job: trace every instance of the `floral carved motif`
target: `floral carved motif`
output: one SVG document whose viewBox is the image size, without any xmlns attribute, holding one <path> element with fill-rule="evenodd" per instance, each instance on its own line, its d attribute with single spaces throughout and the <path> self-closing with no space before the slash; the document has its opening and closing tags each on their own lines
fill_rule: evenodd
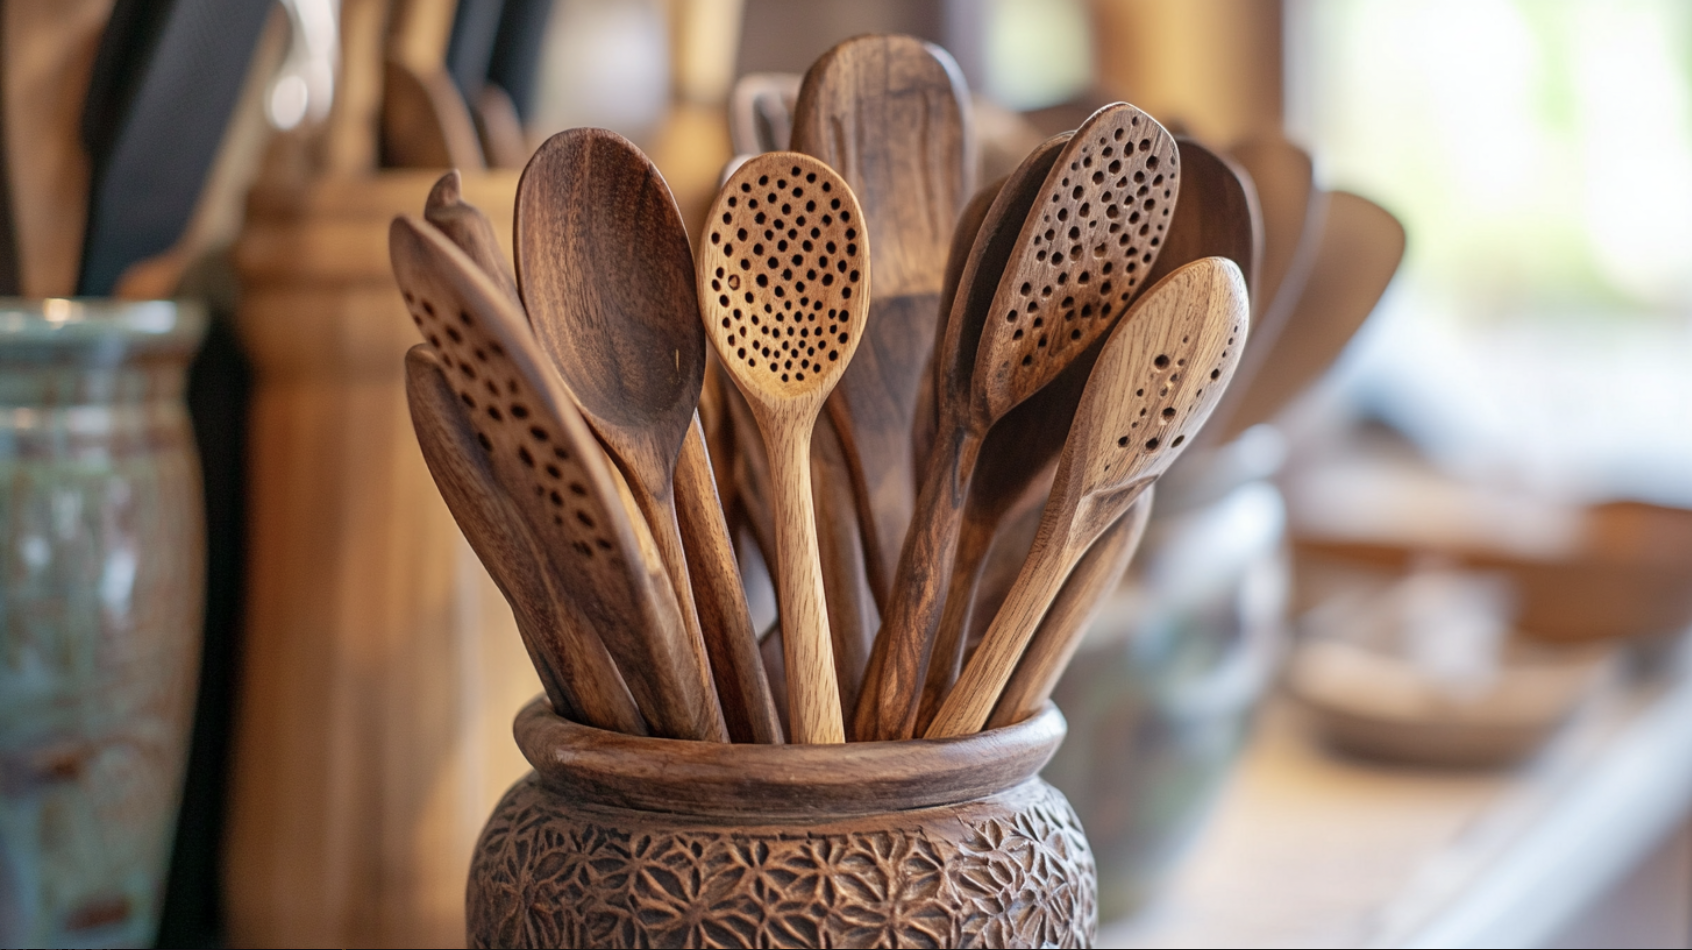
<svg viewBox="0 0 1692 950">
<path fill-rule="evenodd" d="M 1074 813 L 1060 794 L 1037 779 L 974 803 L 803 825 L 731 826 L 696 818 L 565 803 L 530 775 L 509 790 L 486 827 L 473 860 L 468 895 L 469 937 L 473 947 L 874 947 L 1072 947 L 1089 945 L 1096 923 L 1096 884 L 1092 856 Z"/>
</svg>

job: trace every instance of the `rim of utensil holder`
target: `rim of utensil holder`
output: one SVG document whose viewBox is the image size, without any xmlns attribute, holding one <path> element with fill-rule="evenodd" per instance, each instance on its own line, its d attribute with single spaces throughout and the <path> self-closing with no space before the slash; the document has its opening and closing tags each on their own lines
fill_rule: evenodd
<svg viewBox="0 0 1692 950">
<path fill-rule="evenodd" d="M 541 697 L 519 712 L 513 727 L 517 742 L 546 787 L 577 801 L 636 810 L 739 819 L 839 818 L 957 804 L 990 796 L 1032 779 L 1057 750 L 1068 726 L 1052 702 L 1020 723 L 963 737 L 819 745 L 728 744 L 633 736 L 586 726 L 558 717 Z"/>
<path fill-rule="evenodd" d="M 195 349 L 207 329 L 208 317 L 204 305 L 195 299 L 133 300 L 97 297 L 20 298 L 0 296 L 0 338 L 15 352 L 19 346 L 40 350 L 43 355 L 79 350 L 78 361 L 115 365 L 142 353 L 169 355 Z"/>
</svg>

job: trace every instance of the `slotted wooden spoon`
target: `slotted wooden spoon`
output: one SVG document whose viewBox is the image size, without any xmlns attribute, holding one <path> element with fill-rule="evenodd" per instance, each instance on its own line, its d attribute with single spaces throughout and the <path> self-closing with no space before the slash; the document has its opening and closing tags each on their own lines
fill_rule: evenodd
<svg viewBox="0 0 1692 950">
<path fill-rule="evenodd" d="M 737 742 L 769 737 L 775 721 L 763 712 L 769 696 L 748 664 L 755 642 L 736 564 L 721 557 L 729 542 L 700 541 L 689 554 L 678 520 L 678 504 L 716 507 L 717 499 L 699 479 L 676 480 L 678 460 L 695 418 L 707 355 L 694 284 L 693 259 L 675 202 L 656 167 L 628 140 L 602 129 L 572 129 L 549 138 L 532 157 L 519 183 L 516 210 L 518 282 L 538 337 L 585 417 L 626 478 L 668 574 L 697 664 L 712 671 L 730 730 Z M 694 589 L 709 591 L 713 602 L 702 614 Z M 709 520 L 698 520 L 694 526 L 711 531 Z M 678 487 L 691 493 L 678 500 Z"/>
<path fill-rule="evenodd" d="M 777 152 L 753 157 L 730 176 L 711 209 L 699 259 L 698 288 L 707 332 L 728 375 L 749 403 L 769 453 L 776 540 L 777 580 L 790 703 L 790 739 L 798 743 L 843 742 L 844 732 L 820 569 L 809 466 L 811 434 L 818 416 L 863 336 L 870 282 L 868 234 L 851 188 L 825 164 L 799 153 Z"/>
<path fill-rule="evenodd" d="M 728 737 L 707 670 L 690 647 L 672 595 L 650 584 L 634 536 L 603 455 L 519 312 L 472 260 L 433 227 L 412 217 L 399 217 L 390 228 L 390 259 L 409 311 L 425 339 L 436 352 L 463 404 L 472 411 L 478 441 L 488 453 L 493 474 L 549 556 L 553 576 L 568 579 L 570 595 L 605 641 L 653 734 L 666 737 L 723 741 Z"/>
<path fill-rule="evenodd" d="M 916 481 L 910 436 L 917 389 L 936 335 L 938 301 L 954 224 L 975 187 L 968 90 L 958 66 L 945 51 L 907 35 L 868 35 L 846 40 L 822 55 L 806 73 L 793 111 L 792 150 L 818 157 L 840 173 L 859 200 L 877 259 L 866 340 L 828 402 L 828 413 L 841 439 L 855 496 L 868 576 L 878 604 L 885 608 L 892 573 L 913 508 Z"/>
<path fill-rule="evenodd" d="M 1033 548 L 1006 600 L 925 735 L 931 738 L 970 734 L 981 729 L 1051 603 L 1075 565 L 1099 537 L 1174 460 L 1206 420 L 1229 381 L 1245 342 L 1248 317 L 1243 277 L 1233 261 L 1209 257 L 1175 272 L 1150 291 L 1119 324 L 1095 365 L 1069 433 Z"/>
<path fill-rule="evenodd" d="M 427 344 L 417 344 L 406 354 L 406 384 L 408 405 L 424 459 L 456 522 L 512 609 L 524 643 L 555 710 L 572 720 L 618 732 L 645 736 L 648 730 L 607 649 L 589 622 L 574 610 L 569 587 L 549 572 L 551 560 L 505 494 L 466 414 L 467 410 L 445 376 L 438 357 Z"/>
<path fill-rule="evenodd" d="M 1118 319 L 1156 260 L 1178 196 L 1179 163 L 1173 138 L 1147 114 L 1124 102 L 1097 110 L 1062 148 L 1025 217 L 1003 268 L 983 267 L 963 278 L 972 298 L 983 273 L 996 289 L 978 324 L 955 313 L 947 320 L 947 344 L 968 323 L 980 333 L 967 386 L 955 375 L 937 389 L 939 425 L 913 522 L 900 556 L 892 600 L 877 642 L 887 640 L 876 706 L 866 723 L 861 705 L 859 723 L 874 739 L 908 738 L 914 729 L 929 646 L 937 629 L 952 568 L 963 507 L 982 442 L 993 424 L 1054 379 Z"/>
</svg>

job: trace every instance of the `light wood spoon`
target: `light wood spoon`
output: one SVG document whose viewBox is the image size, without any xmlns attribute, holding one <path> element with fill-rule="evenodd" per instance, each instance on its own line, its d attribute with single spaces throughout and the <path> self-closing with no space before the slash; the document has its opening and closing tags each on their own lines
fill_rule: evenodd
<svg viewBox="0 0 1692 950">
<path fill-rule="evenodd" d="M 870 249 L 862 215 L 849 186 L 827 165 L 799 153 L 775 152 L 753 157 L 732 174 L 711 208 L 699 258 L 698 287 L 707 332 L 730 378 L 749 403 L 769 453 L 777 547 L 775 563 L 790 701 L 790 739 L 797 743 L 843 742 L 844 730 L 823 591 L 809 469 L 811 433 L 823 404 L 847 367 L 863 335 L 870 287 Z"/>
<path fill-rule="evenodd" d="M 1206 420 L 1229 381 L 1247 337 L 1248 307 L 1241 270 L 1230 260 L 1209 257 L 1179 270 L 1150 291 L 1118 325 L 1095 365 L 1069 433 L 1033 547 L 1008 596 L 925 735 L 931 738 L 970 734 L 981 729 L 1051 603 L 1075 565 L 1099 537 L 1174 460 Z"/>
<path fill-rule="evenodd" d="M 625 476 L 669 575 L 698 664 L 713 674 L 735 740 L 771 739 L 774 719 L 755 659 L 755 641 L 738 571 L 725 533 L 715 541 L 696 534 L 694 548 L 686 546 L 678 518 L 678 507 L 718 508 L 717 496 L 698 478 L 677 479 L 677 465 L 695 418 L 706 362 L 691 253 L 676 204 L 656 167 L 629 141 L 606 130 L 574 129 L 552 136 L 536 151 L 519 182 L 516 211 L 519 284 L 536 333 L 583 414 Z M 708 591 L 712 602 L 702 610 L 695 593 Z M 715 528 L 703 517 L 693 525 L 705 533 Z"/>
<path fill-rule="evenodd" d="M 1047 701 L 1107 596 L 1118 587 L 1144 534 L 1153 501 L 1155 486 L 1148 486 L 1125 513 L 1098 538 L 1068 576 L 1023 655 L 988 721 L 988 729 L 1013 724 L 1033 714 Z"/>
<path fill-rule="evenodd" d="M 641 735 L 648 730 L 609 652 L 587 619 L 573 609 L 569 586 L 549 572 L 551 561 L 503 490 L 467 416 L 467 409 L 444 375 L 439 359 L 427 344 L 417 344 L 406 354 L 406 390 L 411 416 L 424 459 L 456 522 L 512 609 L 525 646 L 556 711 L 567 718 L 606 730 Z"/>
<path fill-rule="evenodd" d="M 1269 346 L 1261 372 L 1241 382 L 1244 390 L 1226 400 L 1226 407 L 1238 406 L 1238 414 L 1226 420 L 1231 430 L 1239 431 L 1272 418 L 1328 369 L 1376 306 L 1400 265 L 1406 248 L 1405 230 L 1393 215 L 1367 199 L 1344 191 L 1329 194 L 1314 263 L 1297 301 L 1278 338 Z"/>
<path fill-rule="evenodd" d="M 867 571 L 878 605 L 885 609 L 891 577 L 915 501 L 915 474 L 910 437 L 916 394 L 935 336 L 939 298 L 954 224 L 974 189 L 974 160 L 968 91 L 960 69 L 947 52 L 908 35 L 868 35 L 846 40 L 822 55 L 806 73 L 793 111 L 792 150 L 817 157 L 840 172 L 859 200 L 876 254 L 876 274 L 865 341 L 827 405 L 845 451 L 863 535 Z"/>
<path fill-rule="evenodd" d="M 570 595 L 605 641 L 653 734 L 665 737 L 724 741 L 728 737 L 706 667 L 699 664 L 669 591 L 652 586 L 606 460 L 522 316 L 496 285 L 466 254 L 426 222 L 400 216 L 390 227 L 390 259 L 409 311 L 424 338 L 436 352 L 462 402 L 473 412 L 478 440 L 488 454 L 494 475 L 548 554 L 554 576 L 568 579 Z"/>
<path fill-rule="evenodd" d="M 913 732 L 929 648 L 942 612 L 965 501 L 981 445 L 992 425 L 1051 381 L 1119 319 L 1157 258 L 1178 197 L 1179 163 L 1173 138 L 1147 114 L 1123 102 L 1095 111 L 1064 146 L 1025 218 L 1004 267 L 976 270 L 997 287 L 981 321 L 973 368 L 967 386 L 954 376 L 937 390 L 939 423 L 932 455 L 895 576 L 895 591 L 878 640 L 887 640 L 870 738 L 906 739 Z M 959 320 L 956 302 L 947 326 L 948 345 Z M 962 285 L 976 295 L 978 276 L 966 273 Z"/>
</svg>

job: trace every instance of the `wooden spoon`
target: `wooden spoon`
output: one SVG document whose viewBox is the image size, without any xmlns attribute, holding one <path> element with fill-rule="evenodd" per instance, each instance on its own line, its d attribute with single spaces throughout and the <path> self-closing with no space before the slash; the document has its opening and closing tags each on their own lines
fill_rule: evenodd
<svg viewBox="0 0 1692 950">
<path fill-rule="evenodd" d="M 700 322 L 691 250 L 674 200 L 657 168 L 628 140 L 602 129 L 572 129 L 549 138 L 534 154 L 518 185 L 516 223 L 519 284 L 537 335 L 582 412 L 627 480 L 669 575 L 697 663 L 727 688 L 731 734 L 743 742 L 759 734 L 742 699 L 761 694 L 756 683 L 735 678 L 751 672 L 739 661 L 755 641 L 743 596 L 738 606 L 718 600 L 709 630 L 702 623 L 689 570 L 702 573 L 715 598 L 741 592 L 740 574 L 732 561 L 718 558 L 728 541 L 696 547 L 691 565 L 677 518 L 677 462 L 696 414 L 706 361 L 705 335 Z M 690 505 L 718 505 L 714 493 L 689 496 Z M 697 492 L 703 483 L 685 479 L 681 484 Z"/>
<path fill-rule="evenodd" d="M 406 392 L 413 423 L 425 461 L 448 507 L 475 552 L 511 606 L 526 647 L 555 710 L 566 718 L 612 731 L 646 735 L 648 730 L 609 652 L 590 623 L 574 609 L 568 584 L 549 572 L 550 559 L 501 487 L 457 392 L 451 386 L 433 349 L 420 343 L 406 354 Z"/>
<path fill-rule="evenodd" d="M 1069 575 L 1028 646 L 988 722 L 988 729 L 1013 724 L 1033 714 L 1047 701 L 1107 596 L 1118 587 L 1144 534 L 1153 501 L 1155 486 L 1148 486 L 1125 513 L 1096 540 Z"/>
<path fill-rule="evenodd" d="M 637 543 L 604 457 L 522 317 L 497 286 L 468 256 L 429 224 L 402 216 L 390 228 L 390 255 L 395 275 L 418 329 L 440 357 L 462 402 L 474 412 L 478 440 L 490 457 L 494 475 L 549 556 L 553 576 L 568 579 L 570 594 L 604 640 L 655 736 L 722 741 L 728 738 L 707 668 L 687 640 L 673 596 L 649 583 Z"/>
<path fill-rule="evenodd" d="M 1261 373 L 1243 382 L 1243 391 L 1225 402 L 1238 408 L 1237 415 L 1225 421 L 1237 432 L 1273 417 L 1326 371 L 1377 305 L 1401 262 L 1407 244 L 1404 229 L 1392 214 L 1365 198 L 1346 192 L 1329 194 L 1314 263 L 1295 306 L 1277 338 L 1267 350 Z"/>
<path fill-rule="evenodd" d="M 1205 442 L 1225 443 L 1247 429 L 1246 417 L 1252 415 L 1244 402 L 1252 380 L 1273 365 L 1270 353 L 1291 316 L 1314 263 L 1326 215 L 1327 195 L 1316 184 L 1311 155 L 1276 131 L 1247 141 L 1232 150 L 1230 157 L 1251 179 L 1263 220 L 1263 245 L 1259 283 L 1252 286 L 1253 343 L 1244 355 L 1233 392 L 1217 410 L 1216 422 L 1206 433 Z"/>
<path fill-rule="evenodd" d="M 1227 257 L 1240 267 L 1254 309 L 1253 328 L 1253 348 L 1262 344 L 1255 315 L 1257 280 L 1264 251 L 1263 218 L 1253 183 L 1238 165 L 1190 138 L 1178 136 L 1176 140 L 1181 160 L 1182 174 L 1180 200 L 1162 250 L 1147 280 L 1149 286 L 1183 266 L 1209 256 Z"/>
<path fill-rule="evenodd" d="M 1031 553 L 1010 593 L 925 735 L 934 738 L 974 733 L 982 728 L 1041 620 L 1073 568 L 1096 540 L 1170 464 L 1204 423 L 1230 379 L 1246 339 L 1248 305 L 1241 271 L 1231 260 L 1212 258 L 1190 264 L 1162 281 L 1122 320 L 1098 359 L 1075 416 Z"/>
<path fill-rule="evenodd" d="M 938 391 L 939 427 L 913 523 L 902 550 L 894 588 L 902 593 L 891 602 L 879 639 L 888 640 L 869 735 L 882 739 L 908 738 L 913 730 L 929 647 L 940 620 L 965 501 L 981 445 L 992 424 L 1054 379 L 1116 322 L 1156 260 L 1178 196 L 1179 162 L 1173 140 L 1153 118 L 1130 105 L 1119 102 L 1096 111 L 1063 147 L 1025 218 L 1004 267 L 983 267 L 963 278 L 972 298 L 981 292 L 976 273 L 997 285 L 979 323 L 952 315 L 947 324 L 948 341 L 968 323 L 980 333 L 969 383 L 954 375 Z M 861 704 L 858 725 L 867 726 Z"/>
<path fill-rule="evenodd" d="M 851 188 L 825 164 L 799 153 L 779 152 L 755 156 L 733 173 L 712 206 L 699 261 L 699 292 L 707 330 L 728 374 L 750 405 L 769 452 L 777 551 L 776 571 L 790 700 L 791 740 L 797 743 L 843 742 L 844 732 L 820 569 L 809 466 L 811 435 L 816 419 L 862 339 L 869 294 L 869 237 Z"/>
<path fill-rule="evenodd" d="M 815 156 L 839 171 L 859 200 L 876 254 L 876 274 L 865 341 L 827 405 L 844 448 L 862 529 L 867 570 L 877 603 L 885 609 L 891 577 L 915 501 L 915 473 L 910 436 L 917 391 L 937 327 L 937 309 L 954 222 L 975 188 L 968 91 L 959 67 L 945 51 L 908 35 L 866 35 L 844 41 L 823 54 L 806 73 L 793 111 L 792 150 Z"/>
<path fill-rule="evenodd" d="M 466 253 L 485 273 L 489 275 L 514 304 L 522 306 L 511 264 L 500 246 L 492 224 L 483 212 L 463 199 L 461 173 L 455 168 L 442 176 L 433 187 L 426 201 L 424 217 Z"/>
<path fill-rule="evenodd" d="M 383 163 L 386 167 L 483 169 L 485 164 L 473 119 L 461 93 L 444 70 L 421 71 L 398 59 L 389 59 L 385 65 L 381 118 Z"/>
</svg>

